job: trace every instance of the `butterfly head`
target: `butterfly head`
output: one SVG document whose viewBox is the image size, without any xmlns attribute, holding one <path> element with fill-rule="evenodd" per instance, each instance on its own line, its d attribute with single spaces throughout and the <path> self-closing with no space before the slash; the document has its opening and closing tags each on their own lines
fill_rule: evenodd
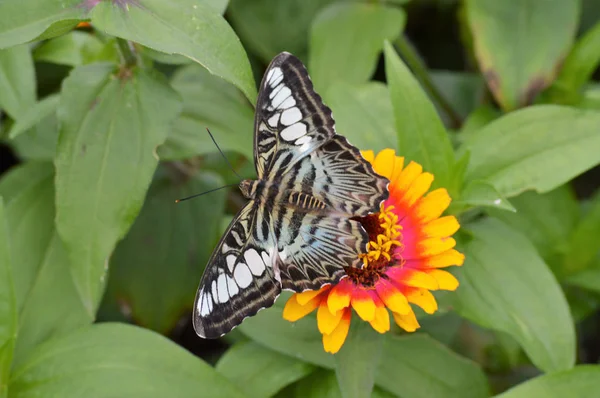
<svg viewBox="0 0 600 398">
<path fill-rule="evenodd" d="M 256 191 L 259 181 L 246 179 L 241 181 L 242 182 L 238 185 L 244 197 L 248 199 L 254 199 L 256 195 Z"/>
</svg>

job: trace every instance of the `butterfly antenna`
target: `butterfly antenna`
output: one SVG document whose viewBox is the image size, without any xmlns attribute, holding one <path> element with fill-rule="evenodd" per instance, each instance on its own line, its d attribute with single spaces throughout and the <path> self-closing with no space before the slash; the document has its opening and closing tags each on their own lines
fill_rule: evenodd
<svg viewBox="0 0 600 398">
<path fill-rule="evenodd" d="M 213 189 L 197 194 L 187 197 L 180 199 L 175 200 L 175 203 L 177 203 L 191 199 L 197 197 L 219 190 L 230 187 L 236 186 L 239 184 L 231 184 L 223 186 Z"/>
<path fill-rule="evenodd" d="M 244 179 L 236 172 L 236 171 L 232 165 L 219 146 L 216 141 L 214 137 L 208 128 L 206 128 L 209 135 L 222 156 L 225 160 L 235 175 L 242 180 Z"/>
</svg>

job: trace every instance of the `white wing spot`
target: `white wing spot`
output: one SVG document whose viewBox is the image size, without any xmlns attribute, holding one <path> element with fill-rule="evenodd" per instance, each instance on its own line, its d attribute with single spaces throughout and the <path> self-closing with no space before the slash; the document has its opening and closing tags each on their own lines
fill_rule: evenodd
<svg viewBox="0 0 600 398">
<path fill-rule="evenodd" d="M 302 118 L 302 114 L 298 107 L 293 107 L 282 112 L 281 115 L 281 123 L 287 126 L 289 126 L 300 121 Z"/>
<path fill-rule="evenodd" d="M 261 254 L 262 259 L 265 265 L 269 267 L 271 267 L 272 266 L 270 256 L 267 252 L 263 251 Z"/>
<path fill-rule="evenodd" d="M 211 289 L 212 297 L 215 303 L 219 303 L 217 291 L 217 284 L 216 280 L 213 280 L 211 285 Z"/>
<path fill-rule="evenodd" d="M 281 89 L 285 87 L 285 85 L 283 84 L 279 84 L 278 86 L 273 88 L 273 89 L 269 94 L 269 98 L 271 99 L 276 95 L 278 94 Z"/>
<path fill-rule="evenodd" d="M 282 70 L 277 67 L 270 70 L 267 75 L 267 81 L 271 86 L 275 86 L 275 81 L 276 81 L 281 77 L 282 79 L 283 75 Z"/>
<path fill-rule="evenodd" d="M 277 107 L 279 109 L 287 109 L 292 107 L 296 105 L 296 102 L 292 95 L 290 96 Z"/>
<path fill-rule="evenodd" d="M 251 271 L 253 275 L 259 276 L 263 274 L 265 270 L 265 265 L 261 257 L 255 249 L 250 249 L 244 252 L 244 257 L 246 260 L 247 264 Z"/>
<path fill-rule="evenodd" d="M 281 131 L 281 136 L 284 140 L 288 141 L 292 141 L 304 136 L 307 132 L 307 126 L 302 123 L 297 123 L 290 126 Z"/>
<path fill-rule="evenodd" d="M 228 255 L 226 258 L 227 265 L 230 272 L 231 273 L 233 272 L 234 264 L 235 266 L 236 256 L 234 255 Z"/>
<path fill-rule="evenodd" d="M 204 292 L 204 288 L 202 288 L 198 294 L 197 311 L 201 316 L 205 316 L 209 314 L 210 312 L 209 306 L 208 303 L 207 296 Z"/>
<path fill-rule="evenodd" d="M 209 293 L 207 292 L 204 294 L 205 298 L 204 300 L 206 301 L 208 308 L 208 313 L 212 312 L 214 306 L 213 301 L 211 298 Z"/>
<path fill-rule="evenodd" d="M 234 296 L 239 292 L 239 288 L 238 286 L 232 278 L 228 276 L 226 280 L 227 282 L 228 291 L 230 296 Z"/>
<path fill-rule="evenodd" d="M 217 280 L 218 294 L 219 302 L 221 303 L 225 303 L 229 300 L 229 296 L 227 288 L 227 276 L 224 274 L 220 274 Z"/>
<path fill-rule="evenodd" d="M 294 142 L 295 145 L 302 145 L 310 143 L 310 141 L 313 139 L 309 136 L 304 136 L 302 137 L 301 137 Z"/>
<path fill-rule="evenodd" d="M 249 286 L 252 282 L 252 275 L 248 267 L 243 263 L 238 263 L 235 269 L 233 274 L 235 281 L 241 288 L 245 288 Z"/>
<path fill-rule="evenodd" d="M 272 69 L 268 72 L 267 77 L 267 81 L 270 81 L 275 71 L 275 69 Z"/>
<path fill-rule="evenodd" d="M 270 126 L 275 128 L 276 127 L 277 127 L 279 121 L 280 113 L 276 113 L 271 117 L 267 121 Z"/>
<path fill-rule="evenodd" d="M 291 96 L 291 90 L 287 87 L 284 86 L 274 97 L 272 100 L 272 105 L 274 108 L 278 108 L 284 100 Z"/>
</svg>

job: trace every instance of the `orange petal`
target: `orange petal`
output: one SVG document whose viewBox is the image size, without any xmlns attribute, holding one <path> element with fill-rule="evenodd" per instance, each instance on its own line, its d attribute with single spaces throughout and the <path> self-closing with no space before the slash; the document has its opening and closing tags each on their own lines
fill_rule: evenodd
<svg viewBox="0 0 600 398">
<path fill-rule="evenodd" d="M 456 241 L 450 237 L 442 237 L 440 238 L 427 238 L 422 240 L 417 244 L 417 248 L 416 252 L 419 258 L 428 257 L 440 254 L 451 249 L 456 245 Z"/>
<path fill-rule="evenodd" d="M 390 181 L 396 181 L 399 177 L 400 176 L 404 166 L 404 157 L 396 156 L 395 159 L 394 171 L 390 179 Z"/>
<path fill-rule="evenodd" d="M 417 330 L 420 326 L 413 311 L 408 314 L 404 315 L 393 313 L 393 317 L 397 325 L 403 329 L 408 332 L 413 332 Z"/>
<path fill-rule="evenodd" d="M 318 297 L 313 298 L 313 299 L 304 305 L 300 305 L 297 300 L 298 294 L 294 294 L 287 301 L 283 311 L 283 318 L 291 322 L 294 322 L 302 318 L 311 312 L 319 306 L 320 300 Z"/>
<path fill-rule="evenodd" d="M 325 351 L 333 354 L 337 353 L 343 344 L 348 334 L 349 328 L 350 327 L 351 313 L 350 309 L 346 309 L 342 311 L 343 313 L 341 320 L 336 328 L 329 334 L 324 334 L 322 339 L 324 348 Z"/>
<path fill-rule="evenodd" d="M 389 179 L 391 178 L 394 171 L 395 161 L 395 151 L 392 149 L 384 149 L 378 153 L 373 162 L 372 162 L 374 170 L 379 174 Z"/>
<path fill-rule="evenodd" d="M 449 205 L 451 201 L 451 199 L 446 189 L 440 188 L 431 192 L 417 202 L 414 211 L 417 218 L 421 220 L 422 223 L 427 223 L 441 216 L 441 215 Z"/>
<path fill-rule="evenodd" d="M 431 269 L 425 271 L 431 276 L 436 279 L 436 280 L 439 285 L 439 289 L 452 291 L 456 290 L 459 285 L 459 281 L 450 273 L 446 271 L 437 269 Z"/>
<path fill-rule="evenodd" d="M 329 284 L 328 286 L 325 286 L 318 290 L 310 290 L 295 294 L 297 301 L 300 305 L 304 305 L 310 301 L 315 297 L 325 290 L 330 288 Z"/>
<path fill-rule="evenodd" d="M 372 164 L 375 157 L 374 152 L 373 150 L 360 150 L 361 154 L 365 160 Z"/>
<path fill-rule="evenodd" d="M 403 314 L 405 314 L 411 311 L 411 309 L 407 299 L 393 284 L 386 280 L 382 278 L 377 282 L 376 286 L 376 290 L 379 297 L 383 302 L 391 311 Z"/>
<path fill-rule="evenodd" d="M 423 288 L 431 290 L 435 290 L 439 289 L 439 285 L 436 279 L 432 276 L 425 272 L 413 269 L 405 268 L 395 267 L 388 269 L 387 273 L 388 277 L 397 285 L 401 287 L 404 285 L 419 288 Z"/>
<path fill-rule="evenodd" d="M 433 295 L 430 291 L 426 289 L 412 288 L 408 288 L 403 291 L 409 302 L 414 304 L 418 306 L 424 310 L 427 314 L 433 314 L 438 308 L 437 303 Z"/>
<path fill-rule="evenodd" d="M 319 331 L 323 334 L 330 334 L 339 324 L 343 314 L 343 310 L 337 311 L 337 314 L 332 314 L 329 309 L 325 300 L 321 300 L 321 303 L 318 310 L 317 315 L 317 322 Z"/>
<path fill-rule="evenodd" d="M 403 196 L 403 194 L 413 182 L 422 172 L 422 166 L 419 164 L 411 161 L 402 171 L 398 177 L 391 185 L 390 190 L 398 195 Z"/>
<path fill-rule="evenodd" d="M 328 296 L 327 302 L 329 309 L 332 314 L 336 313 L 342 309 L 348 307 L 350 303 L 352 287 L 352 282 L 346 282 L 343 280 L 331 289 Z"/>
<path fill-rule="evenodd" d="M 355 289 L 352 295 L 351 304 L 354 309 L 357 313 L 361 319 L 368 322 L 373 320 L 375 316 L 375 311 L 376 307 L 372 297 L 363 289 Z"/>
<path fill-rule="evenodd" d="M 446 216 L 434 220 L 428 223 L 421 228 L 421 230 L 426 236 L 433 237 L 448 237 L 454 234 L 460 227 L 457 219 L 453 216 Z"/>
<path fill-rule="evenodd" d="M 430 173 L 422 173 L 416 177 L 412 184 L 408 187 L 403 196 L 402 201 L 407 207 L 412 207 L 429 189 L 435 177 Z"/>
<path fill-rule="evenodd" d="M 384 333 L 390 330 L 390 321 L 389 314 L 386 308 L 382 306 L 383 307 L 376 307 L 374 319 L 370 323 L 374 330 L 380 333 Z"/>
<path fill-rule="evenodd" d="M 463 266 L 465 256 L 461 253 L 454 249 L 451 249 L 436 255 L 416 260 L 419 264 L 418 268 L 441 268 L 451 266 Z M 411 260 L 407 261 L 407 266 L 414 261 Z"/>
</svg>

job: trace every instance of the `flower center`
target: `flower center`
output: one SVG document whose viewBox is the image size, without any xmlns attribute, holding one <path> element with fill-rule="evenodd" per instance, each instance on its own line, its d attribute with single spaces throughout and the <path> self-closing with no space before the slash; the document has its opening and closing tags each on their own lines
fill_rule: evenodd
<svg viewBox="0 0 600 398">
<path fill-rule="evenodd" d="M 346 273 L 353 282 L 364 287 L 373 287 L 386 270 L 392 263 L 392 251 L 394 247 L 402 247 L 401 238 L 401 234 L 402 226 L 398 224 L 398 216 L 392 212 L 394 206 L 385 207 L 382 203 L 379 213 L 372 214 L 365 217 L 357 217 L 356 220 L 360 222 L 365 229 L 369 236 L 369 242 L 367 245 L 367 253 L 358 254 L 364 264 L 364 268 L 353 268 L 349 267 L 345 269 Z"/>
</svg>

